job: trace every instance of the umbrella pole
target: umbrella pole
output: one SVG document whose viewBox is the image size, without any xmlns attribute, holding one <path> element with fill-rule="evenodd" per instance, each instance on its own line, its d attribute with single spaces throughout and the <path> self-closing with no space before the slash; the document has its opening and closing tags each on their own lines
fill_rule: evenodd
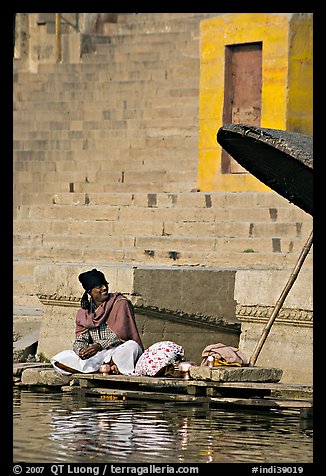
<svg viewBox="0 0 326 476">
<path fill-rule="evenodd" d="M 293 270 L 289 278 L 287 283 L 282 292 L 264 329 L 258 342 L 249 360 L 249 366 L 254 366 L 257 360 L 259 354 L 266 340 L 272 326 L 286 298 L 296 279 L 306 257 L 311 247 L 313 239 L 313 231 L 311 231 L 310 235 L 301 252 L 296 265 Z"/>
</svg>

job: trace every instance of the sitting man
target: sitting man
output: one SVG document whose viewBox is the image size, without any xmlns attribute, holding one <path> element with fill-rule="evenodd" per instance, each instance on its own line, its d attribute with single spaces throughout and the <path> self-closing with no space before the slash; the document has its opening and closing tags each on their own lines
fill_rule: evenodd
<svg viewBox="0 0 326 476">
<path fill-rule="evenodd" d="M 85 291 L 81 300 L 81 306 L 76 315 L 76 336 L 73 346 L 73 350 L 64 350 L 51 358 L 51 362 L 56 371 L 66 375 L 77 372 L 86 373 L 96 372 L 103 363 L 110 363 L 111 373 L 118 373 L 129 375 L 133 373 L 137 361 L 144 349 L 137 327 L 132 304 L 125 296 L 118 292 L 109 293 L 108 283 L 104 274 L 96 269 L 79 274 L 78 278 Z"/>
</svg>

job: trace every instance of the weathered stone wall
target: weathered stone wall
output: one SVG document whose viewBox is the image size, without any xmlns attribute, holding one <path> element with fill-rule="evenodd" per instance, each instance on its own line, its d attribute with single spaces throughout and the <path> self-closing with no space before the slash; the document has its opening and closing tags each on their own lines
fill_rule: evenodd
<svg viewBox="0 0 326 476">
<path fill-rule="evenodd" d="M 275 366 L 283 369 L 282 382 L 312 384 L 313 370 L 313 285 L 311 272 L 303 267 L 284 302 L 282 307 L 272 326 L 256 362 L 257 365 L 266 367 Z M 240 348 L 248 355 L 252 354 L 274 308 L 290 276 L 286 271 L 263 271 L 253 270 L 246 272 L 239 270 L 236 275 L 235 296 L 237 303 L 236 315 L 241 322 Z"/>
</svg>

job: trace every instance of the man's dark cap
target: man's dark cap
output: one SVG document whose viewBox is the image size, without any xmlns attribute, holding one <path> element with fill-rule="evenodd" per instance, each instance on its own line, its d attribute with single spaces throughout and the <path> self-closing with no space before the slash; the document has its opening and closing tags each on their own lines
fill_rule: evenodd
<svg viewBox="0 0 326 476">
<path fill-rule="evenodd" d="M 95 287 L 99 286 L 102 284 L 108 284 L 104 274 L 100 271 L 99 271 L 95 268 L 91 270 L 80 274 L 78 278 L 82 285 L 84 289 L 88 292 Z"/>
</svg>

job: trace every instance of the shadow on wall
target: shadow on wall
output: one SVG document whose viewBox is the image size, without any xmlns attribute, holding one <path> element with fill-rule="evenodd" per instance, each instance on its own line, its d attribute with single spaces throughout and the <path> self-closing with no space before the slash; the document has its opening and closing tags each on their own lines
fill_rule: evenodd
<svg viewBox="0 0 326 476">
<path fill-rule="evenodd" d="M 84 13 L 84 19 L 83 32 L 90 34 L 99 34 L 103 33 L 103 25 L 106 23 L 116 23 L 117 21 L 118 13 Z"/>
</svg>

